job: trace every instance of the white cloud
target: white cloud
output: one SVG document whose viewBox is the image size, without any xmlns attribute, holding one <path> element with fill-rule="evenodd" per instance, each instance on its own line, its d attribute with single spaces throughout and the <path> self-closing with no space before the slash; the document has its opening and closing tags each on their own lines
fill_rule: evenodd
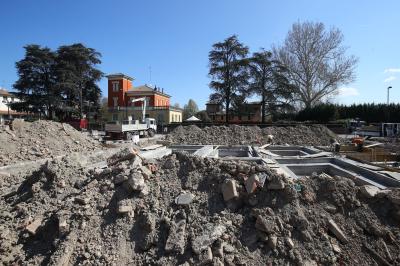
<svg viewBox="0 0 400 266">
<path fill-rule="evenodd" d="M 397 79 L 397 77 L 395 76 L 391 76 L 387 78 L 383 81 L 386 83 Z"/>
<path fill-rule="evenodd" d="M 340 97 L 344 97 L 355 96 L 359 95 L 359 93 L 357 89 L 352 87 L 341 87 L 343 88 L 339 88 L 338 92 L 338 96 Z"/>
<path fill-rule="evenodd" d="M 400 68 L 387 68 L 389 69 L 385 69 L 384 72 L 385 73 L 400 73 Z"/>
</svg>

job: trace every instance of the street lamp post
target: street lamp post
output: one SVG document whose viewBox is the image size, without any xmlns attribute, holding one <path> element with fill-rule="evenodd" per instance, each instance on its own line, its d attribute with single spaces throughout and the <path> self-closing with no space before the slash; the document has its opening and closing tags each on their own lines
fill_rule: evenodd
<svg viewBox="0 0 400 266">
<path fill-rule="evenodd" d="M 387 105 L 389 105 L 389 90 L 392 89 L 392 86 L 389 86 L 387 89 Z"/>
<path fill-rule="evenodd" d="M 392 89 L 392 86 L 388 86 L 387 91 L 387 107 L 386 105 L 387 111 L 387 122 L 390 122 L 390 115 L 389 102 L 390 104 L 389 95 L 389 90 Z"/>
</svg>

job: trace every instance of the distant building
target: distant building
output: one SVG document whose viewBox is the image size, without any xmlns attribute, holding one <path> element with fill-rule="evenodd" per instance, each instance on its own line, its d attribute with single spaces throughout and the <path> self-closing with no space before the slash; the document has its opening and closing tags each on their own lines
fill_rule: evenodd
<svg viewBox="0 0 400 266">
<path fill-rule="evenodd" d="M 144 85 L 136 87 L 132 85 L 133 78 L 121 73 L 108 75 L 108 98 L 109 120 L 114 121 L 120 121 L 127 120 L 128 116 L 132 116 L 133 119 L 140 120 L 142 117 L 142 106 L 143 102 L 138 102 L 132 103 L 130 100 L 145 97 L 146 99 L 146 117 L 155 118 L 158 125 L 168 124 L 176 122 L 182 122 L 182 109 L 171 106 L 170 101 L 171 96 L 165 93 L 163 89 L 155 87 L 157 86 Z"/>
<path fill-rule="evenodd" d="M 0 123 L 2 124 L 6 120 L 22 117 L 23 116 L 27 114 L 23 113 L 17 112 L 10 107 L 11 103 L 17 102 L 21 101 L 11 92 L 8 92 L 7 90 L 0 88 Z"/>
<path fill-rule="evenodd" d="M 239 112 L 230 112 L 229 117 L 229 122 L 232 123 L 261 123 L 262 119 L 261 113 L 262 111 L 262 104 L 258 102 L 254 102 L 252 103 L 248 103 L 244 104 L 243 109 Z M 206 112 L 212 121 L 217 123 L 220 122 L 222 123 L 226 121 L 226 117 L 225 110 L 223 110 L 222 105 L 217 103 L 206 103 Z"/>
</svg>

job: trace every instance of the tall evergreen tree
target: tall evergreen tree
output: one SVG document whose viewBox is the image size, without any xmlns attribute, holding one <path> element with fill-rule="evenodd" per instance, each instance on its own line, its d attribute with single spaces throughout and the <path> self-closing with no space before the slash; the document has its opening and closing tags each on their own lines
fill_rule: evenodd
<svg viewBox="0 0 400 266">
<path fill-rule="evenodd" d="M 216 43 L 212 46 L 212 49 L 209 54 L 209 62 L 210 66 L 209 75 L 212 79 L 209 86 L 216 92 L 210 95 L 210 101 L 225 104 L 226 123 L 229 122 L 229 110 L 234 99 L 242 94 L 246 92 L 246 87 L 248 80 L 247 66 L 248 62 L 247 58 L 248 52 L 248 48 L 244 44 L 240 43 L 236 35 L 234 35 L 229 37 L 222 42 Z"/>
<path fill-rule="evenodd" d="M 22 100 L 13 104 L 12 108 L 18 111 L 41 113 L 51 119 L 60 97 L 55 85 L 56 81 L 55 72 L 54 70 L 55 66 L 56 54 L 48 48 L 32 44 L 24 47 L 25 51 L 25 57 L 16 63 L 17 72 L 19 76 L 19 78 L 14 85 L 14 88 L 17 92 L 17 96 Z"/>
<path fill-rule="evenodd" d="M 99 108 L 99 103 L 101 91 L 97 83 L 101 78 L 103 74 L 96 66 L 102 62 L 100 61 L 101 54 L 94 49 L 86 47 L 80 43 L 58 47 L 57 54 L 57 64 L 56 69 L 58 85 L 67 106 L 72 107 L 78 107 L 80 116 L 82 116 L 84 104 L 86 101 L 93 102 L 95 108 Z"/>
<path fill-rule="evenodd" d="M 278 61 L 272 59 L 272 53 L 261 48 L 261 51 L 254 53 L 250 59 L 249 67 L 250 71 L 250 80 L 249 93 L 261 96 L 262 112 L 262 123 L 265 123 L 266 109 L 267 105 L 271 112 L 278 108 L 282 109 L 286 109 L 290 107 L 290 100 L 293 98 L 294 86 L 290 85 L 289 82 L 285 76 L 287 69 Z"/>
</svg>

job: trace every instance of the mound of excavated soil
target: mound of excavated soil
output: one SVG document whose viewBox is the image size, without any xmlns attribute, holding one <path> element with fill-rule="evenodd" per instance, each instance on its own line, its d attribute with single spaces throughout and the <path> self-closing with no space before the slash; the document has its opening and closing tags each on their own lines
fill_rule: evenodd
<svg viewBox="0 0 400 266">
<path fill-rule="evenodd" d="M 98 142 L 76 130 L 71 125 L 50 121 L 41 120 L 33 122 L 26 122 L 16 118 L 9 129 L 8 127 L 0 129 L 0 166 L 15 163 L 20 161 L 33 160 L 75 152 L 95 150 L 101 148 L 102 145 Z"/>
<path fill-rule="evenodd" d="M 268 139 L 268 135 L 273 135 L 274 139 L 274 144 L 283 145 L 281 144 L 298 145 L 323 146 L 330 145 L 330 140 L 337 137 L 334 133 L 327 128 L 319 125 L 311 126 L 279 127 L 267 127 L 262 129 L 256 126 L 244 126 L 232 125 L 228 127 L 224 126 L 212 126 L 201 129 L 196 126 L 179 126 L 170 133 L 166 138 L 168 140 L 174 143 L 189 144 L 205 144 L 228 145 L 261 144 L 267 143 Z"/>
<path fill-rule="evenodd" d="M 330 264 L 349 265 L 400 264 L 399 250 L 400 190 L 375 191 L 369 187 L 357 187 L 351 179 L 322 175 L 290 180 L 278 175 L 268 167 L 257 164 L 196 157 L 185 154 L 170 155 L 160 160 L 142 160 L 127 150 L 107 160 L 110 166 L 105 169 L 86 170 L 78 162 L 65 158 L 49 162 L 39 170 L 28 176 L 13 191 L 5 181 L 1 187 L 1 191 L 9 190 L 5 196 L 2 191 L 0 202 L 0 260 L 3 264 L 52 265 L 270 265 L 326 265 Z"/>
</svg>

